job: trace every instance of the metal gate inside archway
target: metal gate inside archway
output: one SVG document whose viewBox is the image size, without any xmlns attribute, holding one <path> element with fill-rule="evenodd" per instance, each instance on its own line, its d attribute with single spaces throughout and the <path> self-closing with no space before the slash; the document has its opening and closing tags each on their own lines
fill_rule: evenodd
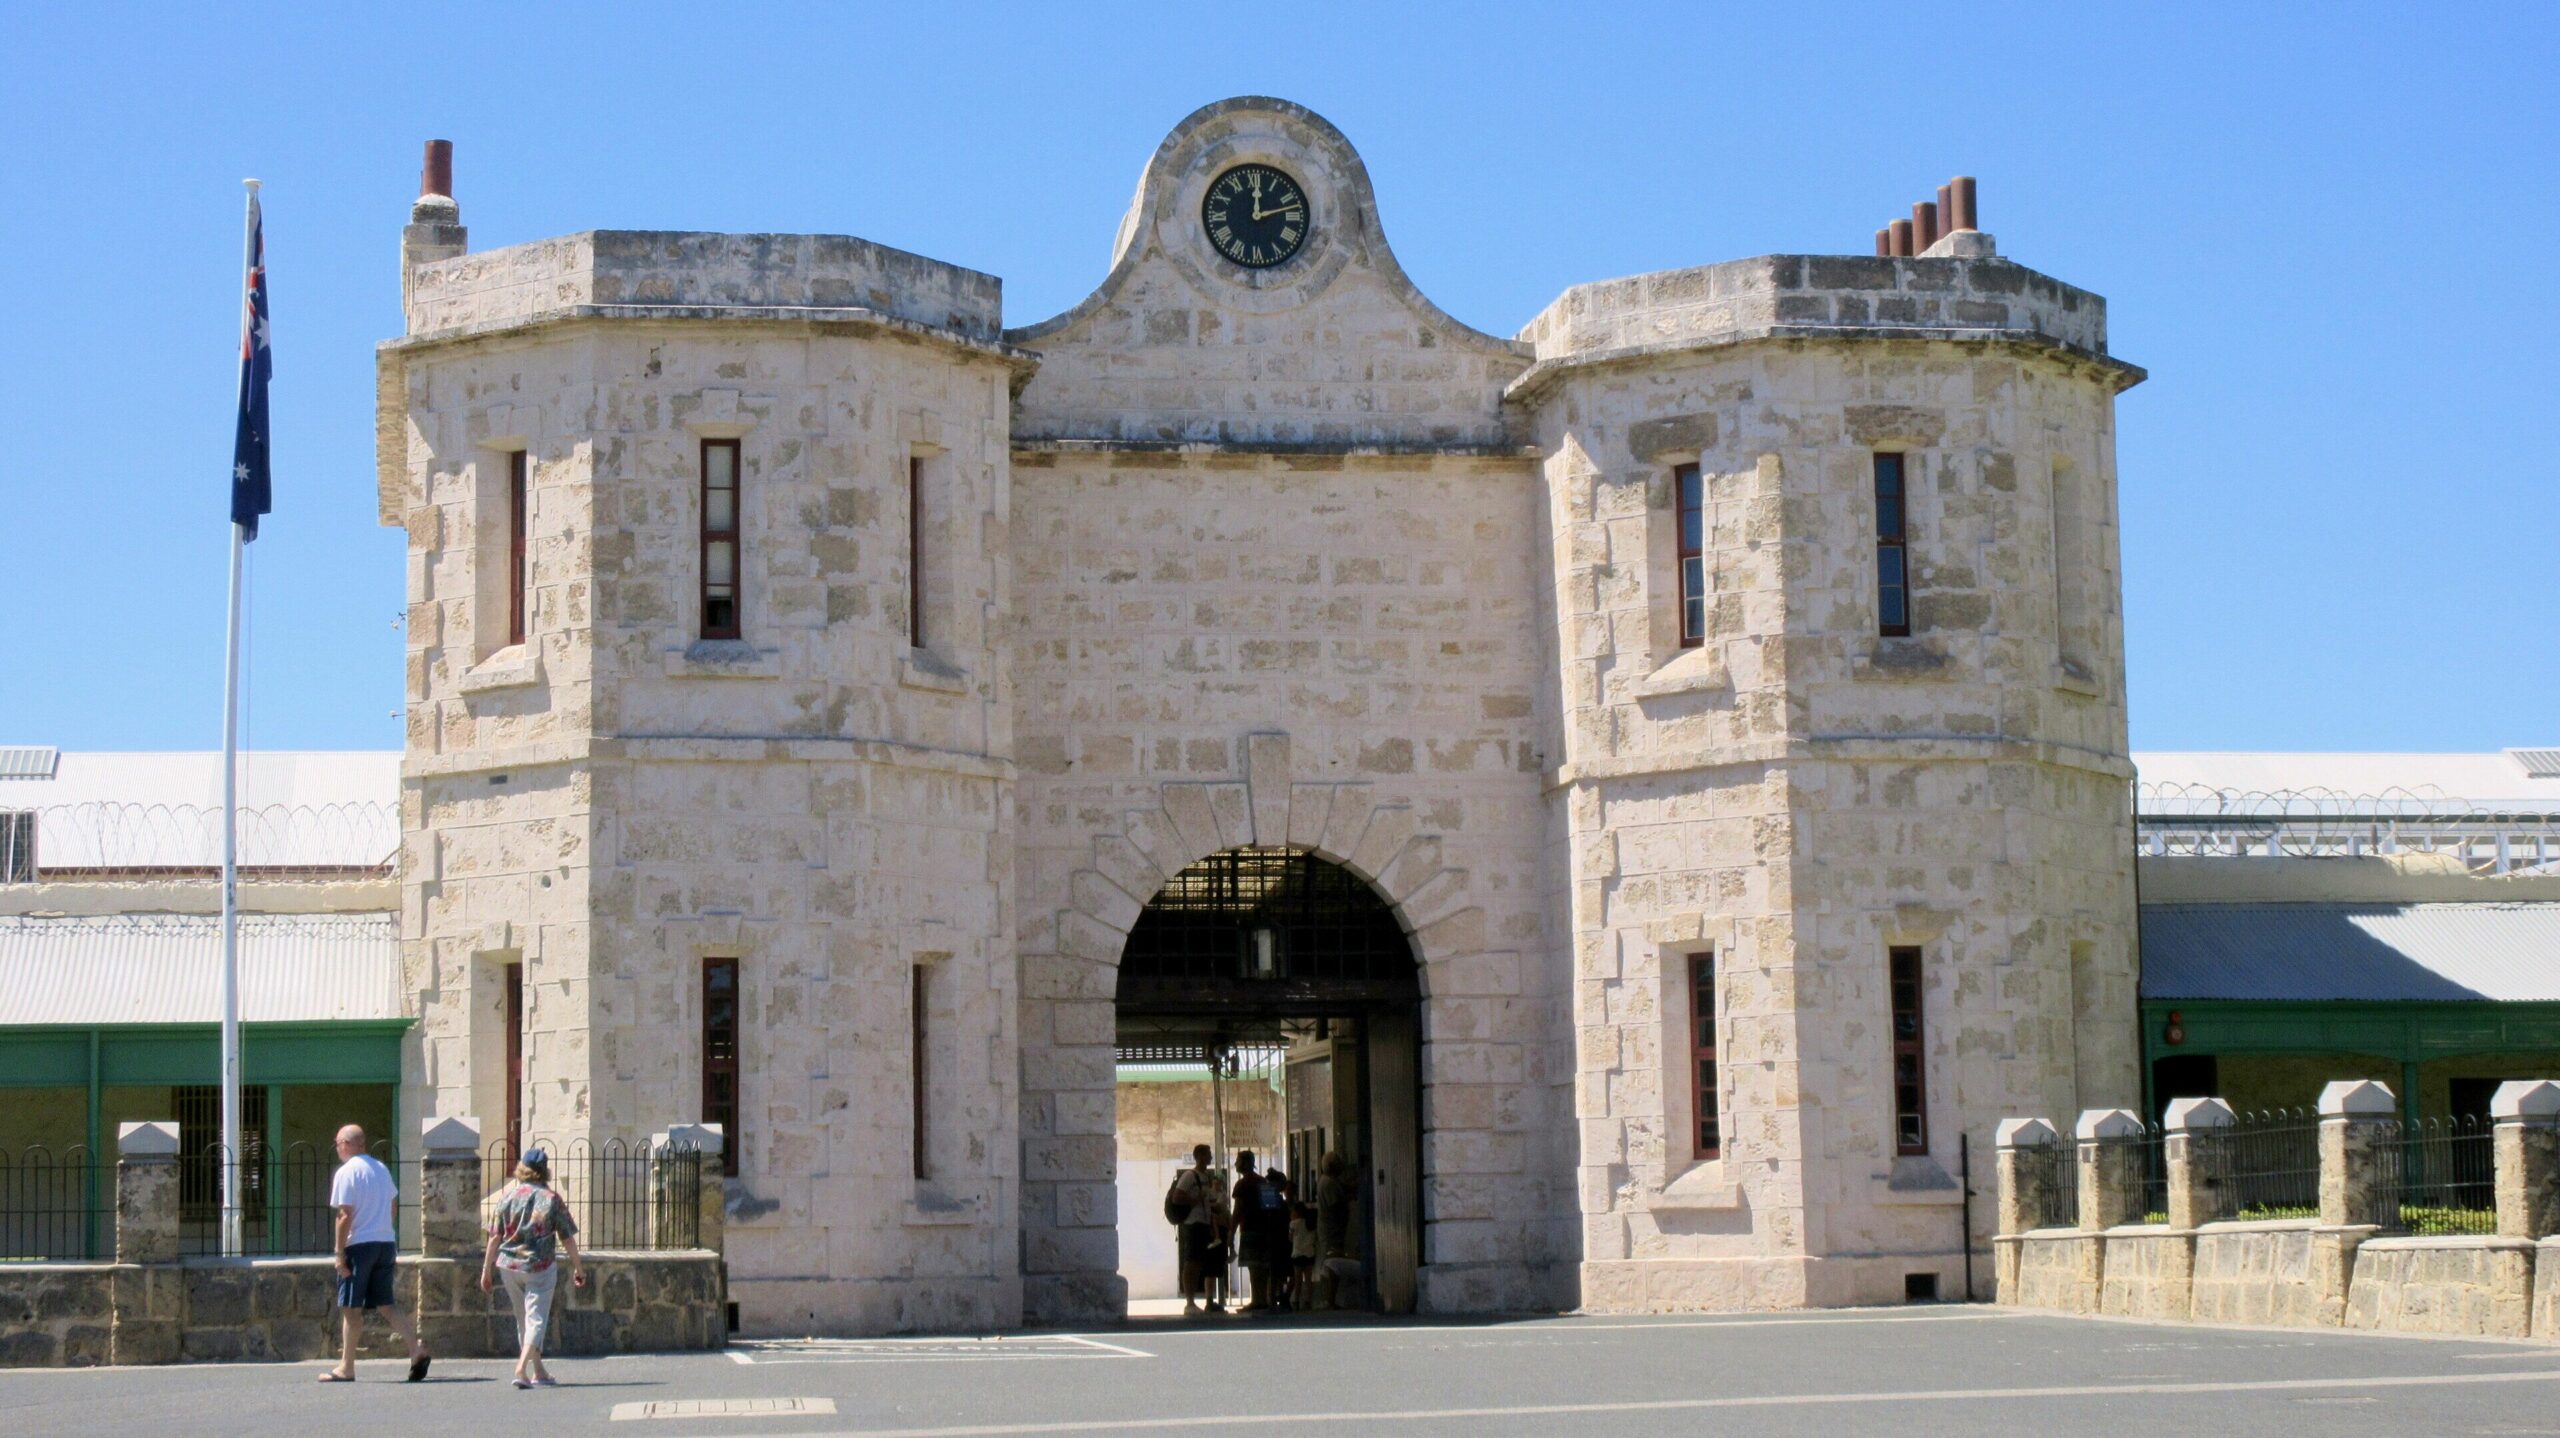
<svg viewBox="0 0 2560 1438">
<path fill-rule="evenodd" d="M 1254 1294 L 1242 1262 L 1270 1254 L 1274 1235 L 1248 1236 L 1246 1213 L 1222 1257 L 1234 1300 L 1394 1312 L 1414 1309 L 1420 1258 L 1419 972 L 1411 944 L 1390 906 L 1357 874 L 1302 848 L 1246 847 L 1213 854 L 1178 872 L 1144 908 L 1122 950 L 1116 994 L 1121 1265 L 1134 1305 L 1183 1296 L 1186 1280 L 1162 1197 L 1197 1145 L 1208 1145 L 1221 1188 L 1232 1193 L 1241 1151 L 1282 1169 L 1315 1253 L 1294 1284 L 1286 1233 L 1262 1294 Z"/>
</svg>

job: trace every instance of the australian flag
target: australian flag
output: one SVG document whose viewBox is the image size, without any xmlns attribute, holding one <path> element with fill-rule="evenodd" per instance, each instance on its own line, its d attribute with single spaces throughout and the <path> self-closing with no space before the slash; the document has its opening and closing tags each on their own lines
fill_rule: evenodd
<svg viewBox="0 0 2560 1438">
<path fill-rule="evenodd" d="M 272 367 L 269 325 L 269 301 L 264 260 L 262 214 L 254 191 L 250 200 L 238 413 L 231 495 L 231 517 L 246 539 L 256 539 L 260 518 L 271 510 L 269 404 L 268 393 Z"/>
</svg>

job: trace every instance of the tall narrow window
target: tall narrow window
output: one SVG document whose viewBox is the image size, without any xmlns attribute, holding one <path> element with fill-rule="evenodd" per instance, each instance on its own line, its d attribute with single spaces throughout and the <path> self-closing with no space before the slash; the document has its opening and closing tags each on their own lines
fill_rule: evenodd
<svg viewBox="0 0 2560 1438">
<path fill-rule="evenodd" d="M 735 639 L 741 636 L 738 591 L 740 561 L 739 522 L 739 444 L 737 439 L 703 440 L 701 452 L 701 637 L 705 639 Z"/>
<path fill-rule="evenodd" d="M 919 963 L 913 966 L 911 986 L 911 1024 L 912 1158 L 913 1178 L 921 1183 L 930 1177 L 928 1146 L 928 1057 L 929 965 Z"/>
<path fill-rule="evenodd" d="M 702 1024 L 703 1121 L 721 1125 L 723 1136 L 723 1171 L 730 1176 L 737 1176 L 743 1139 L 739 1122 L 741 1110 L 739 1032 L 739 961 L 735 958 L 708 958 L 703 965 Z"/>
<path fill-rule="evenodd" d="M 1905 637 L 1911 633 L 1906 538 L 1905 456 L 1899 453 L 1878 453 L 1873 456 L 1877 535 L 1878 613 L 1880 635 Z"/>
<path fill-rule="evenodd" d="M 2056 603 L 2057 659 L 2066 668 L 2088 678 L 2087 618 L 2088 574 L 2091 568 L 2090 539 L 2085 490 L 2075 466 L 2066 458 L 2056 458 L 2052 463 L 2053 541 Z"/>
<path fill-rule="evenodd" d="M 909 500 L 909 607 L 911 647 L 926 648 L 929 642 L 925 608 L 926 584 L 924 460 L 911 455 L 908 460 Z"/>
<path fill-rule="evenodd" d="M 1691 1051 L 1695 1126 L 1693 1155 L 1700 1160 L 1720 1157 L 1721 1145 L 1715 968 L 1712 952 L 1689 956 Z"/>
<path fill-rule="evenodd" d="M 528 453 L 522 449 L 509 452 L 508 503 L 508 610 L 507 645 L 519 645 L 525 642 L 528 629 Z"/>
<path fill-rule="evenodd" d="M 1888 950 L 1893 1054 L 1893 1092 L 1896 1154 L 1903 1156 L 1925 1155 L 1928 1151 L 1925 1100 L 1925 1060 L 1922 1003 L 1922 949 L 1897 945 Z"/>
<path fill-rule="evenodd" d="M 1685 464 L 1674 468 L 1678 538 L 1680 621 L 1680 641 L 1682 648 L 1703 646 L 1706 614 L 1705 573 L 1703 550 L 1703 481 L 1699 464 Z"/>
</svg>

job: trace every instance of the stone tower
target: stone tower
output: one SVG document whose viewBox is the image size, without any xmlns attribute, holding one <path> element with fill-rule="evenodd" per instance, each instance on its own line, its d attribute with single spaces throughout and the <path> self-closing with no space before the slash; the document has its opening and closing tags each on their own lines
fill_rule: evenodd
<svg viewBox="0 0 2560 1438">
<path fill-rule="evenodd" d="M 1965 230 L 1919 258 L 1776 256 L 1575 287 L 1524 329 L 1539 362 L 1509 388 L 1542 452 L 1554 669 L 1553 936 L 1574 965 L 1584 1304 L 1614 1310 L 1894 1302 L 1932 1282 L 1948 1297 L 1963 1291 L 1959 1135 L 1981 1156 L 1999 1116 L 2135 1102 L 2133 850 L 2115 515 L 2113 399 L 2142 373 L 2107 356 L 2103 300 L 1995 257 L 1989 236 Z M 1987 1250 L 1988 1206 L 1974 1205 L 1975 1248 Z M 1907 575 L 1899 614 L 1887 579 Z"/>
<path fill-rule="evenodd" d="M 411 1107 L 479 1114 L 494 1137 L 509 1107 L 505 987 L 521 982 L 521 1131 L 527 1141 L 637 1142 L 675 1122 L 722 1121 L 724 1081 L 757 1116 L 734 1147 L 749 1181 L 728 1243 L 732 1273 L 755 1279 L 758 1323 L 804 1331 L 993 1326 L 1017 1321 L 1008 676 L 995 637 L 1007 600 L 1007 403 L 1023 361 L 1000 340 L 996 279 L 850 238 L 592 232 L 473 255 L 434 167 L 403 247 L 407 335 L 381 347 L 380 516 L 410 539 L 404 948 L 426 1019 Z M 939 1113 L 917 1144 L 910 1044 L 922 1045 Z M 706 1042 L 706 1010 L 731 1002 L 728 1076 Z"/>
</svg>

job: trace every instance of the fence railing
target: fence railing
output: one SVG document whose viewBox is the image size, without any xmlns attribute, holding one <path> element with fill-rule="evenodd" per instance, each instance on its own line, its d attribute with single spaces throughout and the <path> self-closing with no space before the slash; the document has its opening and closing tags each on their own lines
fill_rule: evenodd
<svg viewBox="0 0 2560 1438">
<path fill-rule="evenodd" d="M 335 1212 L 329 1201 L 333 1180 L 341 1161 L 333 1149 L 300 1142 L 275 1147 L 255 1142 L 246 1144 L 241 1186 L 242 1250 L 249 1255 L 296 1256 L 329 1253 L 335 1248 Z M 179 1154 L 179 1251 L 188 1257 L 222 1253 L 221 1208 L 224 1174 L 230 1166 L 226 1149 L 217 1144 Z M 403 1206 L 416 1204 L 420 1190 L 417 1163 L 402 1160 L 395 1143 L 375 1142 L 369 1152 L 391 1169 Z"/>
<path fill-rule="evenodd" d="M 2215 1175 L 2233 1191 L 2236 1217 L 2245 1220 L 2315 1218 L 2319 1212 L 2320 1167 L 2318 1115 L 2308 1110 L 2288 1109 L 2240 1115 L 2234 1124 L 2220 1131 L 2212 1150 L 2222 1171 Z"/>
<path fill-rule="evenodd" d="M 106 1258 L 113 1246 L 114 1175 L 112 1163 L 102 1163 L 83 1145 L 56 1151 L 40 1145 L 13 1152 L 0 1151 L 0 1262 L 85 1261 Z"/>
<path fill-rule="evenodd" d="M 547 1154 L 551 1188 L 568 1204 L 583 1248 L 647 1250 L 699 1247 L 700 1192 L 705 1170 L 705 1156 L 690 1149 L 657 1150 L 644 1143 L 572 1141 L 557 1145 L 537 1139 L 523 1146 Z M 490 1220 L 517 1167 L 518 1151 L 502 1140 L 488 1146 L 482 1157 L 483 1222 Z"/>
<path fill-rule="evenodd" d="M 2399 1175 L 2399 1226 L 2416 1235 L 2467 1235 L 2496 1233 L 2494 1130 L 2490 1125 L 2469 1117 L 2427 1120 L 2401 1127 L 2384 1143 L 2395 1162 L 2389 1171 Z"/>
</svg>

